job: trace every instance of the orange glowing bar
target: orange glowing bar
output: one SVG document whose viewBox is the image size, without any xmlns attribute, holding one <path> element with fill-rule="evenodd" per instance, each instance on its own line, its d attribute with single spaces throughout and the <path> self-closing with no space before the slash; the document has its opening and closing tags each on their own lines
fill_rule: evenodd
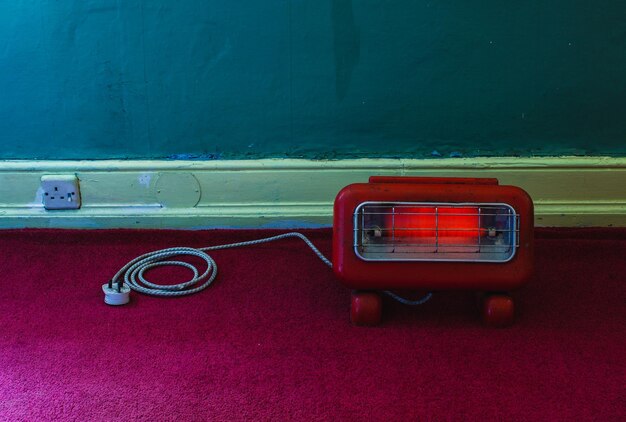
<svg viewBox="0 0 626 422">
<path fill-rule="evenodd" d="M 443 243 L 448 238 L 464 239 L 464 243 L 471 239 L 476 239 L 483 230 L 480 226 L 480 217 L 478 207 L 450 207 L 440 206 L 438 207 L 419 207 L 403 208 L 401 213 L 387 215 L 385 223 L 387 231 L 392 231 L 395 237 L 404 238 L 408 237 L 423 238 L 431 238 L 438 237 Z"/>
</svg>

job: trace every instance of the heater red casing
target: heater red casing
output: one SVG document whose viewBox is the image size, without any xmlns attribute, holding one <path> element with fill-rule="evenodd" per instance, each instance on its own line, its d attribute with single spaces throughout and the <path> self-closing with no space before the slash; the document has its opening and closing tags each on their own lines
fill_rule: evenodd
<svg viewBox="0 0 626 422">
<path fill-rule="evenodd" d="M 348 288 L 363 290 L 439 290 L 460 289 L 490 291 L 508 291 L 518 288 L 529 280 L 533 271 L 533 201 L 522 188 L 498 185 L 498 179 L 482 178 L 441 178 L 376 176 L 370 178 L 368 183 L 360 183 L 347 186 L 338 193 L 334 205 L 333 242 L 333 269 L 339 280 Z M 359 205 L 367 201 L 437 203 L 501 203 L 509 205 L 519 217 L 518 247 L 513 258 L 506 262 L 393 261 L 366 261 L 359 258 L 354 251 L 354 213 Z"/>
</svg>

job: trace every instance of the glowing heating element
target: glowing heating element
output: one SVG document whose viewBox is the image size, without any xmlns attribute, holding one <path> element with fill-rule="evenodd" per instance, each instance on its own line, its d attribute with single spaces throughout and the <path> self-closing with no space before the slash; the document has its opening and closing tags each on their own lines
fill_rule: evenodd
<svg viewBox="0 0 626 422">
<path fill-rule="evenodd" d="M 354 213 L 354 251 L 359 258 L 366 261 L 456 261 L 479 262 L 506 262 L 512 259 L 518 246 L 519 217 L 510 205 L 495 203 L 459 203 L 395 202 L 382 202 L 368 201 L 358 205 Z"/>
</svg>

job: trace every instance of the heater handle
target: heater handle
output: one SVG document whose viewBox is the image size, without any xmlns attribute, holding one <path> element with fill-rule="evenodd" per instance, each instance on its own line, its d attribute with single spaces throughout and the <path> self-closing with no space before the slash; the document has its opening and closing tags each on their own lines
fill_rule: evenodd
<svg viewBox="0 0 626 422">
<path fill-rule="evenodd" d="M 416 177 L 394 176 L 370 176 L 369 183 L 388 183 L 419 184 L 453 184 L 476 185 L 498 185 L 499 183 L 498 179 L 494 178 L 473 178 L 451 177 Z"/>
</svg>

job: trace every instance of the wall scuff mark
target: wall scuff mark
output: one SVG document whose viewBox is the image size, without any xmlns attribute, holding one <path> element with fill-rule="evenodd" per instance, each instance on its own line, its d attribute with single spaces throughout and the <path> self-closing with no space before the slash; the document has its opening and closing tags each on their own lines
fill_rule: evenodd
<svg viewBox="0 0 626 422">
<path fill-rule="evenodd" d="M 352 0 L 332 0 L 332 23 L 333 31 L 335 67 L 336 77 L 336 90 L 337 98 L 343 100 L 347 94 L 354 69 L 358 63 L 360 52 L 360 41 L 358 29 L 355 24 Z"/>
</svg>

